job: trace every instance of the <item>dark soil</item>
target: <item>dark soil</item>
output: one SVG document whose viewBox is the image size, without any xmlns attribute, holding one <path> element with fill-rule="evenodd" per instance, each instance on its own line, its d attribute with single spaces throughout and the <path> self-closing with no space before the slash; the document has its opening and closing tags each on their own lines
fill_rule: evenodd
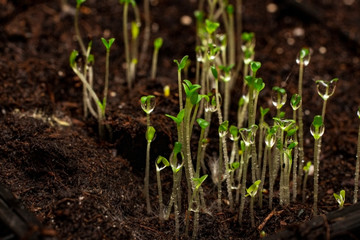
<svg viewBox="0 0 360 240">
<path fill-rule="evenodd" d="M 172 61 L 188 54 L 194 62 L 195 26 L 181 25 L 180 18 L 185 15 L 192 16 L 198 4 L 193 0 L 180 1 L 166 0 L 152 1 L 152 40 L 160 36 L 164 38 L 164 46 L 160 49 L 158 77 L 156 81 L 149 78 L 152 46 L 146 62 L 139 67 L 134 89 L 129 92 L 126 86 L 122 37 L 122 6 L 116 1 L 102 1 L 88 0 L 83 6 L 80 24 L 83 35 L 91 37 L 94 43 L 96 91 L 100 92 L 104 75 L 105 49 L 99 39 L 110 31 L 109 37 L 115 37 L 116 41 L 111 53 L 110 88 L 111 96 L 108 101 L 107 123 L 111 128 L 111 139 L 98 140 L 96 120 L 90 118 L 84 119 L 82 111 L 81 83 L 69 67 L 69 53 L 78 46 L 74 40 L 73 15 L 61 9 L 60 1 L 0 0 L 0 181 L 47 227 L 55 230 L 57 239 L 172 239 L 174 232 L 174 216 L 170 216 L 170 220 L 160 224 L 157 216 L 158 206 L 155 172 L 150 180 L 151 199 L 154 215 L 146 215 L 145 199 L 142 192 L 143 185 L 146 143 L 145 139 L 146 119 L 139 102 L 141 96 L 151 94 L 157 96 L 157 105 L 151 117 L 158 136 L 152 145 L 152 162 L 159 154 L 168 157 L 176 137 L 176 130 L 171 120 L 165 117 L 165 113 L 175 115 L 178 110 L 177 81 L 176 65 Z M 305 72 L 303 105 L 305 113 L 304 119 L 306 162 L 313 159 L 313 140 L 308 130 L 314 115 L 321 114 L 322 100 L 317 94 L 314 80 L 339 78 L 335 95 L 331 97 L 327 109 L 326 124 L 321 157 L 319 203 L 320 213 L 326 213 L 338 208 L 332 194 L 345 188 L 347 205 L 352 202 L 354 182 L 358 121 L 356 113 L 359 104 L 360 54 L 359 16 L 360 2 L 356 1 L 348 7 L 343 1 L 323 0 L 302 0 L 300 7 L 289 3 L 293 1 L 278 0 L 278 9 L 274 14 L 267 11 L 270 0 L 260 1 L 244 1 L 243 18 L 244 30 L 256 33 L 256 59 L 264 64 L 258 74 L 262 77 L 267 86 L 259 102 L 263 107 L 270 107 L 270 88 L 278 84 L 286 88 L 290 96 L 296 92 L 298 67 L 295 62 L 297 52 L 304 46 L 312 47 L 313 52 L 311 61 Z M 199 239 L 258 239 L 259 231 L 250 227 L 250 217 L 240 227 L 236 221 L 237 215 L 226 207 L 219 213 L 211 203 L 216 197 L 216 189 L 209 180 L 204 187 L 209 206 L 210 214 L 201 214 Z M 289 225 L 304 222 L 312 217 L 312 176 L 308 180 L 309 197 L 305 203 L 296 202 L 285 208 L 277 207 L 274 216 L 264 225 L 263 230 L 270 235 Z M 169 197 L 172 183 L 170 173 L 162 176 L 166 202 Z M 256 207 L 256 226 L 261 224 L 271 211 L 266 208 L 261 209 Z M 233 88 L 233 100 L 234 112 L 241 93 L 240 88 Z M 166 99 L 161 92 L 167 83 L 172 90 L 172 96 Z M 213 157 L 215 147 L 207 152 L 207 160 Z M 189 72 L 189 80 L 194 79 L 194 67 Z M 185 222 L 183 212 L 180 221 Z M 73 7 L 76 1 L 69 1 Z M 181 232 L 185 229 L 182 223 Z"/>
</svg>

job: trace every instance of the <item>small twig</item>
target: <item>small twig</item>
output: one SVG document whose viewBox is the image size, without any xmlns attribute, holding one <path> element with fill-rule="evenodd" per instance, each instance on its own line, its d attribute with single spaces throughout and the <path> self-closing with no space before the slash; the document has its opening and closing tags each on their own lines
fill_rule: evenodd
<svg viewBox="0 0 360 240">
<path fill-rule="evenodd" d="M 257 227 L 258 231 L 261 231 L 264 227 L 268 221 L 269 221 L 272 216 L 281 214 L 284 210 L 276 211 L 276 208 L 272 210 L 264 220 L 258 227 L 258 229 Z"/>
</svg>

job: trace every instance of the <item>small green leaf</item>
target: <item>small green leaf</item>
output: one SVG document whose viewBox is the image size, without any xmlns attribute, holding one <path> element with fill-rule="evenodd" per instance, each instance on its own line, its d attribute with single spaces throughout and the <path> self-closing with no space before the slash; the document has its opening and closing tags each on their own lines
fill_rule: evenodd
<svg viewBox="0 0 360 240">
<path fill-rule="evenodd" d="M 286 92 L 286 90 L 285 89 L 280 87 L 275 86 L 271 89 L 281 94 L 285 94 Z"/>
<path fill-rule="evenodd" d="M 255 78 L 254 83 L 254 89 L 258 92 L 259 92 L 264 89 L 265 85 L 265 83 L 264 83 L 262 78 Z"/>
<path fill-rule="evenodd" d="M 205 25 L 206 31 L 210 34 L 214 33 L 220 25 L 221 24 L 217 22 L 213 22 L 207 19 L 205 21 Z"/>
<path fill-rule="evenodd" d="M 230 164 L 230 170 L 234 171 L 240 167 L 240 163 L 238 162 L 232 162 L 234 163 Z"/>
<path fill-rule="evenodd" d="M 269 108 L 265 108 L 265 109 L 260 106 L 260 113 L 262 118 L 268 113 L 270 109 Z"/>
<path fill-rule="evenodd" d="M 224 122 L 220 124 L 219 128 L 219 132 L 224 132 L 228 130 L 229 121 L 228 123 L 228 121 L 224 121 Z"/>
<path fill-rule="evenodd" d="M 249 196 L 249 194 L 252 198 L 256 196 L 259 186 L 261 182 L 261 180 L 258 180 L 252 184 L 247 190 L 246 188 L 247 194 L 246 196 Z"/>
<path fill-rule="evenodd" d="M 308 172 L 312 164 L 311 160 L 310 162 L 309 160 L 303 168 L 304 171 L 307 172 Z"/>
<path fill-rule="evenodd" d="M 146 138 L 148 142 L 152 142 L 154 140 L 155 134 L 156 132 L 154 127 L 153 126 L 149 126 L 147 129 L 146 134 Z"/>
<path fill-rule="evenodd" d="M 182 71 L 180 70 L 184 69 L 185 66 L 188 58 L 188 55 L 184 56 L 181 60 L 180 63 L 176 60 L 173 61 L 177 64 L 178 68 L 178 71 Z"/>
<path fill-rule="evenodd" d="M 233 125 L 231 125 L 229 129 L 230 134 L 235 138 L 237 138 L 239 134 L 239 131 L 237 127 Z"/>
<path fill-rule="evenodd" d="M 217 69 L 213 66 L 211 66 L 211 70 L 212 74 L 217 81 L 218 78 L 218 73 Z"/>
<path fill-rule="evenodd" d="M 245 42 L 250 42 L 252 41 L 254 37 L 254 33 L 252 32 L 243 32 L 241 36 L 241 39 Z"/>
<path fill-rule="evenodd" d="M 199 118 L 196 120 L 200 127 L 203 129 L 207 128 L 210 124 L 209 122 L 201 118 Z"/>
<path fill-rule="evenodd" d="M 254 74 L 255 76 L 258 70 L 261 66 L 261 62 L 255 61 L 251 61 L 250 66 L 251 69 Z"/>
<path fill-rule="evenodd" d="M 111 38 L 107 41 L 105 38 L 101 38 L 102 41 L 107 50 L 108 51 L 109 51 L 112 45 L 115 40 L 115 38 Z"/>
<path fill-rule="evenodd" d="M 203 22 L 204 16 L 204 12 L 202 11 L 196 10 L 194 13 L 194 15 L 197 21 L 199 22 Z"/>
<path fill-rule="evenodd" d="M 82 3 L 86 2 L 86 0 L 76 0 L 77 4 L 76 7 L 79 8 L 80 8 L 80 7 Z"/>
<path fill-rule="evenodd" d="M 312 125 L 314 125 L 314 127 L 319 127 L 323 125 L 323 121 L 321 116 L 320 115 L 316 115 L 313 120 Z"/>
<path fill-rule="evenodd" d="M 226 7 L 226 10 L 229 15 L 233 15 L 234 13 L 234 6 L 230 4 Z"/>
<path fill-rule="evenodd" d="M 87 59 L 87 63 L 90 64 L 94 64 L 95 59 L 94 61 L 94 55 L 93 54 L 89 54 L 88 58 Z"/>
<path fill-rule="evenodd" d="M 182 144 L 179 142 L 175 142 L 173 152 L 174 150 L 174 154 L 176 155 L 181 152 L 182 148 Z"/>
<path fill-rule="evenodd" d="M 207 174 L 199 178 L 192 178 L 192 179 L 196 185 L 195 188 L 198 189 L 199 189 L 199 188 L 204 181 L 205 181 L 208 176 Z"/>
<path fill-rule="evenodd" d="M 170 165 L 168 160 L 164 157 L 163 156 L 159 156 L 157 159 L 156 163 L 158 164 L 163 163 L 164 165 L 164 166 L 168 167 Z"/>
<path fill-rule="evenodd" d="M 306 57 L 308 54 L 309 56 L 309 52 L 310 54 L 309 48 L 302 48 L 300 51 L 300 58 L 302 59 Z"/>
<path fill-rule="evenodd" d="M 131 23 L 131 27 L 132 39 L 135 39 L 133 40 L 137 39 L 138 36 L 140 31 L 139 24 L 138 26 L 137 22 L 133 21 Z"/>
<path fill-rule="evenodd" d="M 159 49 L 160 49 L 163 43 L 163 39 L 160 37 L 158 39 L 157 37 L 154 41 L 154 48 L 158 50 Z"/>
<path fill-rule="evenodd" d="M 78 55 L 78 51 L 75 50 L 74 49 L 70 55 L 69 61 L 70 63 L 70 65 L 73 69 L 76 65 L 76 62 L 75 61 Z"/>
</svg>

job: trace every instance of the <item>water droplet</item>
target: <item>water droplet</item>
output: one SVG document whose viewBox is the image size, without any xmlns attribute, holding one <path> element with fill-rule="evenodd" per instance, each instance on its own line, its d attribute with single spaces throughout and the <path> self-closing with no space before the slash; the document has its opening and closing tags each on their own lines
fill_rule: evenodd
<svg viewBox="0 0 360 240">
<path fill-rule="evenodd" d="M 156 103 L 155 98 L 156 97 L 152 95 L 148 95 L 146 100 L 141 102 L 141 106 L 144 111 L 148 114 L 149 114 L 154 110 Z"/>
<path fill-rule="evenodd" d="M 278 91 L 274 90 L 272 92 L 272 103 L 277 109 L 281 109 L 284 105 L 286 102 L 287 95 L 286 93 L 282 93 Z"/>
<path fill-rule="evenodd" d="M 317 87 L 317 91 L 320 96 L 325 100 L 326 100 L 335 93 L 337 79 L 334 79 L 329 81 L 322 80 L 318 80 L 316 81 Z"/>
</svg>

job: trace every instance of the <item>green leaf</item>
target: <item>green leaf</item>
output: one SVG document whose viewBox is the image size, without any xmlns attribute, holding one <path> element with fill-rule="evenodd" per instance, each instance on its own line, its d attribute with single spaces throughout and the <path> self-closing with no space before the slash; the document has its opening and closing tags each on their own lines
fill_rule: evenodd
<svg viewBox="0 0 360 240">
<path fill-rule="evenodd" d="M 181 152 L 182 148 L 182 144 L 179 142 L 175 142 L 173 152 L 174 150 L 174 154 L 176 155 Z"/>
<path fill-rule="evenodd" d="M 196 10 L 194 13 L 194 15 L 197 21 L 199 22 L 203 22 L 204 16 L 204 12 L 202 11 Z"/>
<path fill-rule="evenodd" d="M 285 94 L 286 92 L 287 91 L 283 88 L 276 86 L 275 86 L 271 89 L 281 94 Z"/>
<path fill-rule="evenodd" d="M 254 89 L 258 92 L 259 92 L 264 89 L 265 85 L 265 83 L 264 83 L 262 78 L 255 78 L 254 83 Z"/>
<path fill-rule="evenodd" d="M 314 125 L 315 128 L 317 128 L 323 125 L 323 121 L 321 116 L 320 115 L 316 115 L 313 120 L 312 125 Z"/>
<path fill-rule="evenodd" d="M 201 118 L 199 118 L 196 120 L 200 127 L 203 129 L 207 128 L 210 124 L 209 122 Z"/>
<path fill-rule="evenodd" d="M 233 15 L 234 13 L 234 6 L 230 4 L 226 7 L 226 10 L 229 15 Z"/>
<path fill-rule="evenodd" d="M 152 142 L 154 140 L 155 134 L 156 132 L 154 127 L 153 126 L 149 126 L 147 129 L 146 134 L 146 138 L 148 142 Z"/>
<path fill-rule="evenodd" d="M 302 59 L 306 57 L 308 54 L 309 56 L 309 52 L 310 54 L 309 48 L 302 48 L 300 51 L 300 58 Z"/>
<path fill-rule="evenodd" d="M 301 96 L 299 94 L 295 94 L 293 95 L 292 96 L 290 102 L 291 106 L 293 109 L 294 110 L 298 109 L 300 107 L 302 100 Z"/>
<path fill-rule="evenodd" d="M 163 39 L 160 37 L 158 39 L 157 37 L 154 41 L 154 48 L 158 50 L 159 49 L 160 49 L 163 43 Z"/>
<path fill-rule="evenodd" d="M 291 142 L 287 147 L 287 149 L 291 150 L 295 148 L 298 144 L 298 142 Z"/>
<path fill-rule="evenodd" d="M 115 38 L 111 38 L 107 41 L 105 38 L 101 38 L 102 41 L 107 50 L 109 51 L 112 45 L 115 40 Z"/>
<path fill-rule="evenodd" d="M 217 69 L 213 66 L 211 66 L 211 70 L 212 74 L 217 81 L 218 78 L 218 73 Z"/>
<path fill-rule="evenodd" d="M 156 163 L 158 164 L 163 163 L 164 165 L 164 166 L 168 167 L 170 165 L 168 160 L 164 157 L 163 156 L 159 156 L 157 159 Z"/>
<path fill-rule="evenodd" d="M 245 42 L 250 42 L 252 41 L 254 37 L 254 33 L 252 32 L 243 32 L 241 36 L 241 39 Z"/>
<path fill-rule="evenodd" d="M 188 55 L 184 56 L 181 60 L 180 63 L 176 60 L 173 61 L 177 64 L 178 68 L 178 71 L 181 71 L 186 66 L 187 58 L 188 60 Z"/>
<path fill-rule="evenodd" d="M 223 121 L 225 122 L 221 123 L 218 130 L 220 131 L 218 132 L 224 132 L 228 130 L 229 121 Z"/>
<path fill-rule="evenodd" d="M 246 190 L 248 194 L 245 196 L 249 196 L 249 194 L 252 198 L 256 196 L 259 186 L 261 182 L 261 180 L 258 180 L 255 182 L 247 189 Z"/>
<path fill-rule="evenodd" d="M 207 174 L 199 178 L 192 178 L 192 179 L 196 185 L 195 188 L 198 189 L 199 189 L 199 188 L 204 181 L 205 181 L 208 176 Z"/>
<path fill-rule="evenodd" d="M 304 171 L 307 172 L 308 172 L 312 164 L 311 160 L 310 162 L 309 160 L 307 163 L 303 168 Z"/>
<path fill-rule="evenodd" d="M 251 61 L 250 66 L 251 69 L 254 74 L 255 76 L 258 70 L 261 66 L 261 62 L 255 61 Z"/>
<path fill-rule="evenodd" d="M 220 25 L 221 24 L 217 22 L 213 22 L 207 19 L 205 21 L 205 25 L 206 31 L 210 34 L 214 33 Z"/>
<path fill-rule="evenodd" d="M 268 113 L 270 109 L 269 108 L 265 108 L 265 109 L 260 106 L 260 113 L 262 118 Z"/>
<path fill-rule="evenodd" d="M 235 138 L 237 138 L 239 134 L 239 131 L 237 127 L 233 125 L 231 125 L 229 129 L 230 134 Z"/>
<path fill-rule="evenodd" d="M 88 58 L 87 59 L 87 63 L 90 64 L 94 64 L 95 59 L 94 61 L 94 55 L 93 54 L 89 54 Z"/>
<path fill-rule="evenodd" d="M 135 39 L 133 40 L 137 39 L 138 36 L 140 31 L 139 24 L 138 26 L 137 22 L 132 21 L 131 23 L 131 27 L 132 39 Z"/>
<path fill-rule="evenodd" d="M 76 0 L 77 4 L 76 7 L 79 8 L 80 8 L 80 7 L 82 3 L 86 2 L 86 0 Z"/>
<path fill-rule="evenodd" d="M 234 163 L 230 164 L 230 167 L 229 167 L 231 171 L 234 171 L 240 167 L 240 163 L 238 162 L 232 162 Z"/>
<path fill-rule="evenodd" d="M 74 68 L 76 66 L 76 62 L 75 61 L 78 55 L 78 51 L 74 50 L 73 50 L 71 54 L 70 53 L 69 62 L 71 67 Z"/>
</svg>

